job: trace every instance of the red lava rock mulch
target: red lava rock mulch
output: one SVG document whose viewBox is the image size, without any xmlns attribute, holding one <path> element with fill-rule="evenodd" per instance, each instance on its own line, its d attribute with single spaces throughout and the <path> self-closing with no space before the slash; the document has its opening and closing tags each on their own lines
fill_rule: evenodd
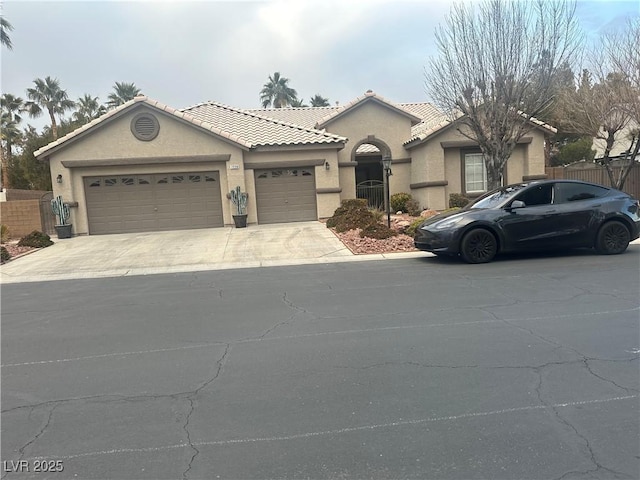
<svg viewBox="0 0 640 480">
<path fill-rule="evenodd" d="M 334 228 L 330 229 L 343 244 L 354 254 L 372 254 L 402 252 L 410 252 L 419 251 L 414 247 L 413 237 L 400 233 L 396 236 L 385 239 L 380 239 L 364 238 L 360 237 L 360 229 L 356 229 L 341 233 L 336 232 Z M 391 216 L 391 228 L 401 233 L 411 222 L 417 218 L 405 214 L 401 215 L 396 214 Z M 384 223 L 386 226 L 386 218 L 385 216 Z"/>
<path fill-rule="evenodd" d="M 1 246 L 5 247 L 10 255 L 12 259 L 32 251 L 37 249 L 33 247 L 23 246 L 17 246 L 18 241 L 14 241 L 12 242 L 2 243 Z"/>
</svg>

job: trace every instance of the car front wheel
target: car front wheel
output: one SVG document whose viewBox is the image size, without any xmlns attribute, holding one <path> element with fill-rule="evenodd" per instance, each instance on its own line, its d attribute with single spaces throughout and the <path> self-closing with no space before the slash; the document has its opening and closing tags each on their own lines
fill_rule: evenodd
<svg viewBox="0 0 640 480">
<path fill-rule="evenodd" d="M 473 264 L 490 262 L 495 256 L 497 252 L 497 241 L 493 234 L 487 230 L 483 229 L 475 229 L 468 232 L 463 238 L 461 244 L 460 253 L 463 260 Z"/>
<path fill-rule="evenodd" d="M 609 221 L 602 226 L 598 232 L 596 242 L 596 251 L 601 254 L 609 255 L 620 254 L 626 250 L 630 241 L 630 234 L 625 225 L 618 221 Z"/>
</svg>

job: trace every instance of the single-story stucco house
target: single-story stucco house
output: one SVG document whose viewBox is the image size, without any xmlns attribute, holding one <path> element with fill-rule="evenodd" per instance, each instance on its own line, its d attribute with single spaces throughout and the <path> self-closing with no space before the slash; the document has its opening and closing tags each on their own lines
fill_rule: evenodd
<svg viewBox="0 0 640 480">
<path fill-rule="evenodd" d="M 137 97 L 37 151 L 36 158 L 49 162 L 55 196 L 61 195 L 65 203 L 70 204 L 74 234 L 79 235 L 215 227 L 233 224 L 233 207 L 227 193 L 237 186 L 248 193 L 248 222 L 256 224 L 307 221 L 330 217 L 343 199 L 367 196 L 383 181 L 382 156 L 392 157 L 390 193 L 409 192 L 422 207 L 438 210 L 448 208 L 449 193 L 476 195 L 487 189 L 484 167 L 478 148 L 429 103 L 394 103 L 368 90 L 364 95 L 342 106 L 246 110 L 211 102 L 177 110 L 143 96 Z M 556 131 L 552 127 L 534 120 L 530 133 L 521 140 L 507 164 L 505 181 L 510 183 L 545 177 L 545 136 Z"/>
</svg>

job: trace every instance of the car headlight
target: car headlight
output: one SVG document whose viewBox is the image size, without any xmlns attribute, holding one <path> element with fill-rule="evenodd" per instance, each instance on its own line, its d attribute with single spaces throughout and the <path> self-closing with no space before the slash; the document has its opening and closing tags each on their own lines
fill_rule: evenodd
<svg viewBox="0 0 640 480">
<path fill-rule="evenodd" d="M 434 224 L 433 227 L 434 229 L 439 230 L 450 228 L 455 225 L 459 221 L 459 217 L 450 217 Z"/>
</svg>

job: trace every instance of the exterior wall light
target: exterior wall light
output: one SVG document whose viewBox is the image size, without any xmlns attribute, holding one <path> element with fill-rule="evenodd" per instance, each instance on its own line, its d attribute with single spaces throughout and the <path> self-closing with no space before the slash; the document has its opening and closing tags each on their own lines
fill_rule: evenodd
<svg viewBox="0 0 640 480">
<path fill-rule="evenodd" d="M 63 180 L 63 178 L 61 174 L 58 174 L 56 178 L 56 182 L 59 184 L 62 184 Z"/>
<path fill-rule="evenodd" d="M 330 170 L 330 165 L 328 161 L 325 161 L 325 170 Z"/>
</svg>

